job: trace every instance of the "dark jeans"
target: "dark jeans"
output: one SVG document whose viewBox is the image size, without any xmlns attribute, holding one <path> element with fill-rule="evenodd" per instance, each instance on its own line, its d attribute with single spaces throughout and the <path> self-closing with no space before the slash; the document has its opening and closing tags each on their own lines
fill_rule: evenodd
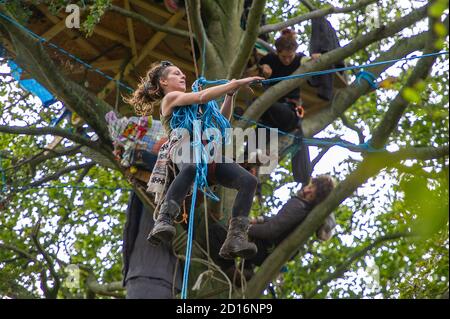
<svg viewBox="0 0 450 319">
<path fill-rule="evenodd" d="M 299 129 L 296 133 L 299 137 L 303 137 L 303 131 L 301 125 L 301 118 L 298 117 L 295 110 L 295 105 L 291 103 L 285 103 L 277 102 L 270 107 L 261 117 L 261 123 L 267 126 L 277 128 L 282 131 L 286 132 L 290 132 L 297 128 Z M 301 144 L 299 150 L 293 154 L 291 162 L 293 176 L 295 181 L 304 185 L 309 183 L 312 168 L 311 167 L 309 151 L 308 146 Z"/>
<path fill-rule="evenodd" d="M 295 104 L 289 103 L 275 102 L 261 117 L 260 122 L 265 125 L 270 127 L 277 128 L 285 132 L 289 132 L 293 130 L 297 127 L 299 119 L 295 111 Z"/>
<path fill-rule="evenodd" d="M 258 182 L 257 178 L 238 164 L 233 162 L 234 163 L 215 163 L 215 179 L 220 185 L 237 190 L 238 192 L 233 206 L 232 213 L 232 217 L 243 216 L 247 216 L 251 208 L 256 188 Z M 196 164 L 192 163 L 183 163 L 180 171 L 171 184 L 166 195 L 166 201 L 175 200 L 180 206 L 188 193 L 196 175 Z"/>
</svg>

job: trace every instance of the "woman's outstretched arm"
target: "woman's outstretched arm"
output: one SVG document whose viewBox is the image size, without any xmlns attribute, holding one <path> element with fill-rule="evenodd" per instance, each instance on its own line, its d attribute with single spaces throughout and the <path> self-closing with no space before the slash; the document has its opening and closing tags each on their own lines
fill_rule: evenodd
<svg viewBox="0 0 450 319">
<path fill-rule="evenodd" d="M 162 101 L 161 108 L 163 116 L 171 115 L 174 107 L 195 104 L 202 104 L 219 97 L 227 93 L 235 90 L 242 86 L 247 85 L 252 82 L 265 79 L 261 77 L 249 77 L 244 79 L 232 80 L 225 84 L 213 87 L 197 92 L 186 93 L 178 91 L 168 92 Z"/>
</svg>

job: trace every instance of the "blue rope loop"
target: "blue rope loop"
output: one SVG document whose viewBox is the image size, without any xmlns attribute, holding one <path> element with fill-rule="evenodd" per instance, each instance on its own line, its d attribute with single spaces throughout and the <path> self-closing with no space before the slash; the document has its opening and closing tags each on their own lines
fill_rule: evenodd
<svg viewBox="0 0 450 319">
<path fill-rule="evenodd" d="M 356 80 L 359 86 L 360 84 L 361 86 L 361 80 L 365 80 L 370 86 L 373 89 L 378 89 L 379 87 L 376 81 L 376 78 L 374 74 L 368 71 L 361 70 L 356 76 Z"/>
</svg>

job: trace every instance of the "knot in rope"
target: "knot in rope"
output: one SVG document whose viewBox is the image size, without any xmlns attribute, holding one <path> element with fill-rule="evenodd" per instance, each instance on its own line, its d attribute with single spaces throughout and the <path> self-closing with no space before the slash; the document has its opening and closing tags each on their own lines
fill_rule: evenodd
<svg viewBox="0 0 450 319">
<path fill-rule="evenodd" d="M 356 78 L 358 85 L 361 85 L 361 81 L 362 79 L 366 81 L 370 86 L 373 89 L 378 89 L 378 85 L 376 82 L 376 78 L 374 74 L 370 72 L 366 71 L 359 71 L 361 72 L 357 73 Z"/>
</svg>

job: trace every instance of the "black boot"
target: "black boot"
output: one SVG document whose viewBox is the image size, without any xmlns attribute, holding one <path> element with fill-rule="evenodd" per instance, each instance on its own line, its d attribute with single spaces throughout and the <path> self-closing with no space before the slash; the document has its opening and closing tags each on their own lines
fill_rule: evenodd
<svg viewBox="0 0 450 319">
<path fill-rule="evenodd" d="M 248 241 L 248 237 L 247 230 L 248 232 L 249 222 L 248 217 L 242 216 L 230 218 L 231 219 L 226 239 L 221 248 L 219 254 L 222 258 L 227 259 L 233 259 L 239 257 L 247 259 L 253 256 L 257 253 L 257 248 L 255 244 Z"/>
<path fill-rule="evenodd" d="M 174 220 L 180 212 L 180 207 L 174 200 L 164 201 L 164 202 L 161 206 L 158 217 L 152 230 L 148 236 L 147 240 L 154 245 L 158 245 L 161 241 L 170 242 L 173 238 L 176 232 L 174 225 Z"/>
</svg>

